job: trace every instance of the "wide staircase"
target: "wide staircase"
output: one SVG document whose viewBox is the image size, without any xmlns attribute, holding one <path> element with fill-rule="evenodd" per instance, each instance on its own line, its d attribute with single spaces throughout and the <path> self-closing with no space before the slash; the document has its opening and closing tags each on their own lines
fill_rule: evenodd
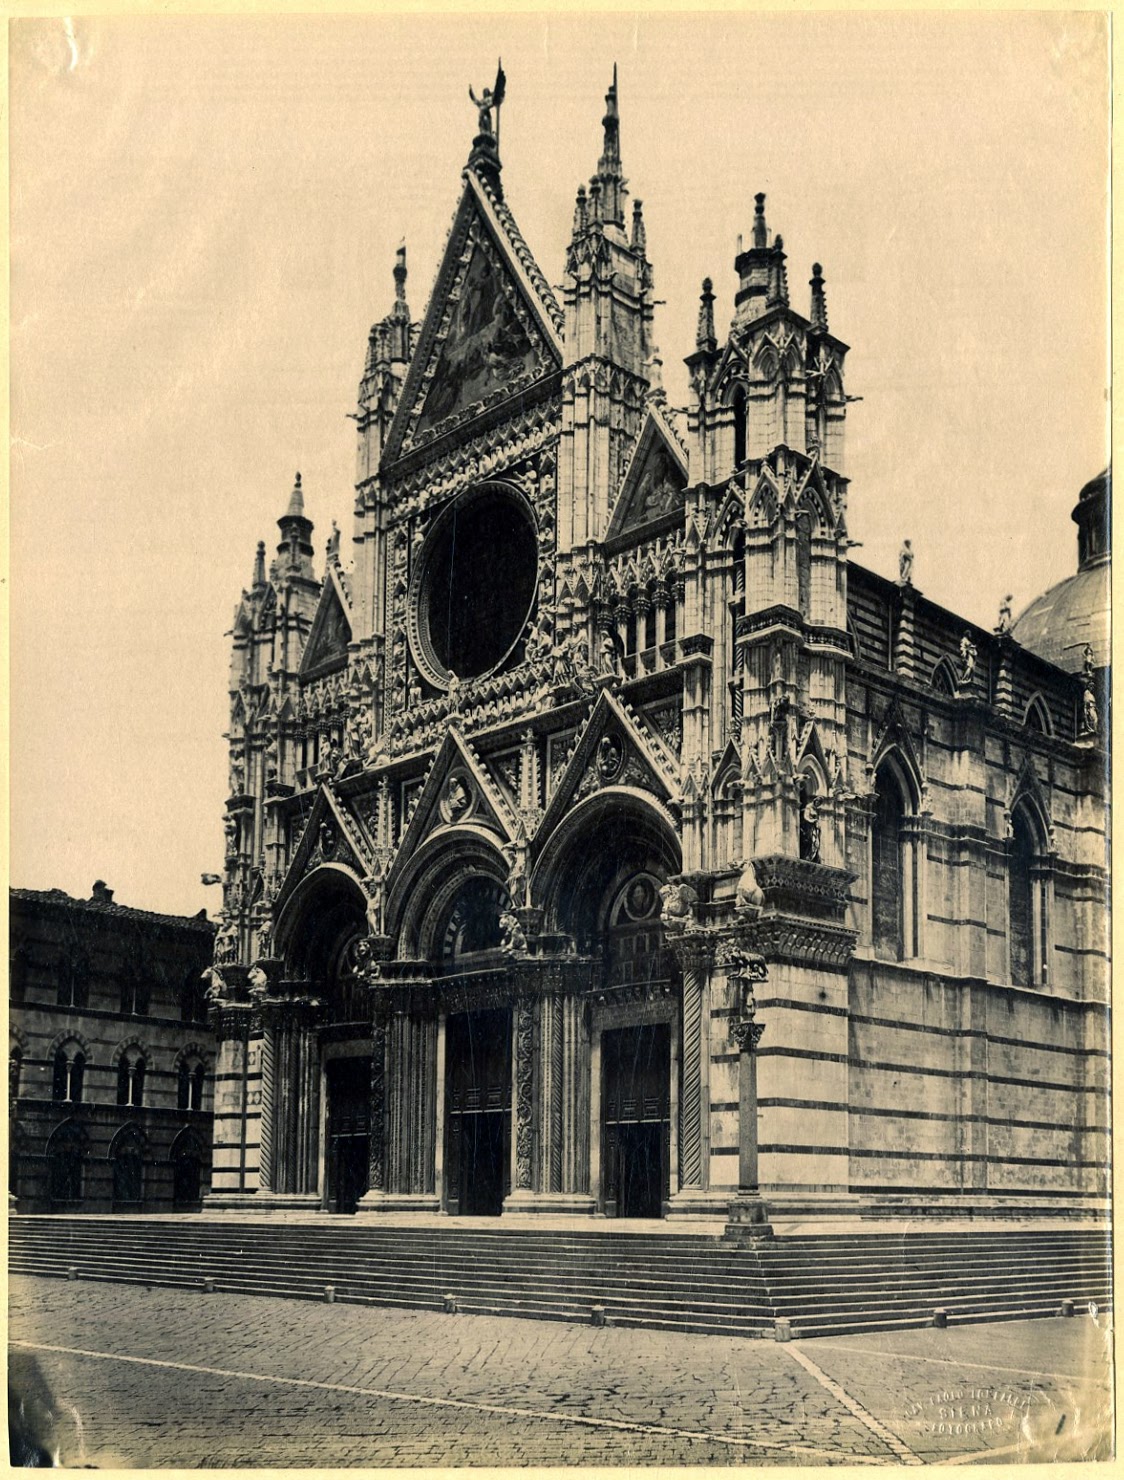
<svg viewBox="0 0 1124 1480">
<path fill-rule="evenodd" d="M 809 1336 L 1049 1315 L 1110 1305 L 1110 1245 L 1107 1233 L 1089 1228 L 977 1230 L 784 1237 L 743 1245 L 710 1235 L 548 1230 L 460 1224 L 393 1226 L 278 1224 L 195 1218 L 17 1217 L 9 1220 L 11 1273 L 424 1309 L 441 1309 L 737 1336 Z"/>
</svg>

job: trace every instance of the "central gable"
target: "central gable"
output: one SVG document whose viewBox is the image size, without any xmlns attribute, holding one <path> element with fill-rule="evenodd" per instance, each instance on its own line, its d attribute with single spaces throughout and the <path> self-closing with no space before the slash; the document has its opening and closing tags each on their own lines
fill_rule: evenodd
<svg viewBox="0 0 1124 1480">
<path fill-rule="evenodd" d="M 560 369 L 562 356 L 557 305 L 543 297 L 539 277 L 506 209 L 500 210 L 472 170 L 468 170 L 465 187 L 387 441 L 384 467 L 509 399 Z"/>
</svg>

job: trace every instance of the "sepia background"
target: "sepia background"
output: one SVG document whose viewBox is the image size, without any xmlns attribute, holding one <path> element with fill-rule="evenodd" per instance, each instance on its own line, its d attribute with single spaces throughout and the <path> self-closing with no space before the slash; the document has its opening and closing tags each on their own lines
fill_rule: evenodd
<svg viewBox="0 0 1124 1480">
<path fill-rule="evenodd" d="M 14 22 L 10 33 L 12 493 L 12 883 L 85 895 L 103 877 L 124 903 L 185 914 L 220 902 L 198 876 L 221 868 L 228 644 L 222 638 L 261 537 L 270 545 L 299 467 L 320 557 L 333 518 L 349 538 L 354 446 L 350 422 L 371 323 L 389 309 L 395 248 L 406 239 L 412 316 L 423 314 L 476 124 L 467 86 L 491 85 L 500 54 L 508 80 L 500 140 L 507 197 L 537 260 L 559 281 L 575 193 L 599 151 L 604 91 L 619 63 L 624 169 L 644 208 L 659 297 L 656 330 L 670 402 L 684 405 L 701 278 L 714 278 L 719 327 L 732 315 L 736 235 L 750 232 L 754 191 L 766 190 L 769 226 L 784 235 L 794 306 L 805 303 L 812 258 L 824 263 L 831 330 L 853 347 L 848 359 L 850 526 L 861 563 L 893 576 L 903 536 L 914 541 L 916 586 L 927 596 L 989 626 L 1008 590 L 1015 611 L 1073 568 L 1071 506 L 1107 458 L 1107 19 L 1094 15 L 719 15 L 50 20 Z"/>
</svg>

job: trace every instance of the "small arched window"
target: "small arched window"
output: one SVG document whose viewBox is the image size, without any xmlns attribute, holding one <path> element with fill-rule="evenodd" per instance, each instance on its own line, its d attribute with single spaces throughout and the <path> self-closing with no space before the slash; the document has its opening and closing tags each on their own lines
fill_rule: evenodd
<svg viewBox="0 0 1124 1480">
<path fill-rule="evenodd" d="M 137 970 L 130 970 L 121 980 L 121 1014 L 128 1016 L 147 1016 L 149 1009 L 149 987 L 141 972 Z"/>
<path fill-rule="evenodd" d="M 86 1061 L 85 1054 L 77 1044 L 63 1044 L 55 1053 L 53 1068 L 53 1101 L 61 1103 L 66 1102 L 77 1103 L 82 1102 Z"/>
<path fill-rule="evenodd" d="M 127 1050 L 121 1057 L 118 1064 L 117 1087 L 117 1105 L 141 1107 L 144 1102 L 144 1090 L 146 1071 L 146 1062 L 142 1054 L 137 1050 Z"/>
<path fill-rule="evenodd" d="M 9 1092 L 10 1100 L 13 1104 L 19 1098 L 22 1066 L 23 1051 L 21 1046 L 17 1043 L 10 1048 L 9 1059 Z"/>
</svg>

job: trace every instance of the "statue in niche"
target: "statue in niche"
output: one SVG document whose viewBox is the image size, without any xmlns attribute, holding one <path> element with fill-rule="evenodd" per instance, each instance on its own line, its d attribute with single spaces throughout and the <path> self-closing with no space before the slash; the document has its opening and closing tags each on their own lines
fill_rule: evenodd
<svg viewBox="0 0 1124 1480">
<path fill-rule="evenodd" d="M 243 795 L 245 788 L 245 771 L 243 763 L 240 758 L 232 758 L 230 768 L 229 779 L 230 795 Z"/>
<path fill-rule="evenodd" d="M 912 580 L 914 560 L 914 553 L 910 539 L 905 539 L 899 555 L 899 584 L 903 586 L 912 585 Z"/>
<path fill-rule="evenodd" d="M 1095 676 L 1095 656 L 1091 644 L 1085 643 L 1083 650 L 1083 659 L 1082 674 L 1084 683 L 1088 687 L 1092 687 Z"/>
<path fill-rule="evenodd" d="M 257 1002 L 261 1002 L 268 995 L 269 981 L 267 974 L 260 964 L 255 964 L 248 973 L 247 982 L 250 998 Z"/>
<path fill-rule="evenodd" d="M 617 649 L 615 641 L 611 633 L 605 632 L 602 637 L 600 643 L 600 671 L 603 676 L 617 676 L 619 671 Z"/>
<path fill-rule="evenodd" d="M 272 782 L 277 781 L 279 773 L 279 748 L 276 734 L 270 734 L 268 738 L 264 753 L 266 776 L 267 781 Z"/>
<path fill-rule="evenodd" d="M 808 796 L 801 811 L 799 829 L 799 852 L 801 859 L 818 863 L 820 857 L 821 835 L 815 796 Z"/>
<path fill-rule="evenodd" d="M 226 841 L 226 851 L 228 855 L 234 855 L 237 851 L 239 828 L 238 820 L 232 816 L 228 816 L 224 822 L 224 830 Z"/>
</svg>

